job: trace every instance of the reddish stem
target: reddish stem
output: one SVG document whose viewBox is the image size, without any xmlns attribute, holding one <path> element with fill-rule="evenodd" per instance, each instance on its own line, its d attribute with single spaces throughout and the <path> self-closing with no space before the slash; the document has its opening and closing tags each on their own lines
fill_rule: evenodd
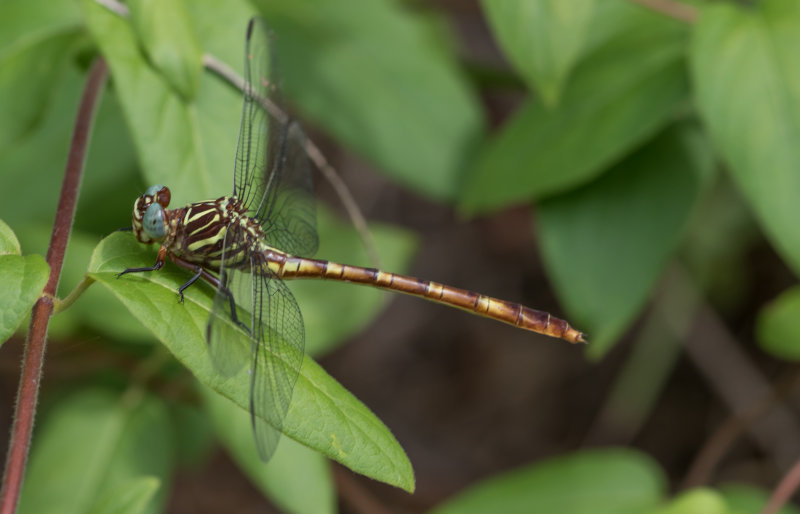
<svg viewBox="0 0 800 514">
<path fill-rule="evenodd" d="M 8 454 L 0 498 L 0 514 L 13 514 L 16 510 L 22 485 L 31 438 L 38 397 L 38 393 L 46 344 L 46 335 L 50 317 L 53 311 L 53 300 L 58 284 L 75 212 L 78 195 L 92 124 L 101 93 L 108 74 L 106 62 L 99 57 L 93 63 L 89 72 L 77 116 L 68 157 L 47 258 L 50 269 L 50 275 L 42 295 L 34 306 L 23 360 L 22 371 L 12 427 Z"/>
</svg>

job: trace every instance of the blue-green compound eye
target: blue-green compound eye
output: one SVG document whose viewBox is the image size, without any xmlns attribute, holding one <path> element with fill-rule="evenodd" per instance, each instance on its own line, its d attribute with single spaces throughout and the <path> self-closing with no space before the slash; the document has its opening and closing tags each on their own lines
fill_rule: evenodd
<svg viewBox="0 0 800 514">
<path fill-rule="evenodd" d="M 151 186 L 145 191 L 144 195 L 147 196 L 155 196 L 164 186 L 160 184 L 155 185 Z"/>
<path fill-rule="evenodd" d="M 155 240 L 158 240 L 164 237 L 165 230 L 164 223 L 164 209 L 160 204 L 152 203 L 146 210 L 143 219 L 143 228 L 146 234 L 151 238 Z"/>
</svg>

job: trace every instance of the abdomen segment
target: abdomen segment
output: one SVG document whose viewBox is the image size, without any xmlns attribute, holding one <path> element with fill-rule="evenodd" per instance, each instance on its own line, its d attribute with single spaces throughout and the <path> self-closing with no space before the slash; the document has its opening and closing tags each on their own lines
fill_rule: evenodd
<svg viewBox="0 0 800 514">
<path fill-rule="evenodd" d="M 570 326 L 566 321 L 552 316 L 546 312 L 529 308 L 520 304 L 493 298 L 470 291 L 412 277 L 382 271 L 375 269 L 340 264 L 328 261 L 293 257 L 287 257 L 278 275 L 283 279 L 304 278 L 312 278 L 347 281 L 412 295 L 457 308 L 534 332 L 563 339 L 572 343 L 585 343 L 586 339 L 584 334 Z"/>
</svg>

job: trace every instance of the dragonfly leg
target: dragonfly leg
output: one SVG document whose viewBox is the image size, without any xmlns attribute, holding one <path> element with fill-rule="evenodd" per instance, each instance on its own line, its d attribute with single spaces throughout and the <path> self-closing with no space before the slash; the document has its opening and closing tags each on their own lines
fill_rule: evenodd
<svg viewBox="0 0 800 514">
<path fill-rule="evenodd" d="M 179 298 L 179 302 L 183 304 L 184 298 L 183 291 L 193 284 L 196 280 L 200 278 L 204 270 L 200 269 L 196 273 L 191 279 L 181 286 L 178 290 Z"/>
<path fill-rule="evenodd" d="M 183 300 L 183 291 L 194 283 L 198 278 L 202 278 L 217 289 L 227 296 L 229 303 L 232 321 L 249 334 L 251 334 L 250 330 L 243 322 L 239 320 L 236 311 L 236 306 L 234 297 L 231 291 L 215 276 L 199 265 L 191 263 L 173 255 L 169 257 L 179 266 L 190 271 L 196 272 L 192 278 L 179 288 L 179 293 L 181 297 L 181 303 Z"/>
<path fill-rule="evenodd" d="M 162 246 L 159 250 L 156 262 L 152 267 L 133 268 L 129 268 L 117 274 L 117 278 L 119 278 L 123 275 L 130 273 L 142 272 L 153 271 L 159 270 L 163 266 L 166 253 L 166 248 Z"/>
</svg>

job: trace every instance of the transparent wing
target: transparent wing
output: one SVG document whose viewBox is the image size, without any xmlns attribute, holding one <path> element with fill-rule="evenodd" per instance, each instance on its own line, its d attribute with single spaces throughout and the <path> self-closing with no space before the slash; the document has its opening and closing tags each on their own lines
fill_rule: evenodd
<svg viewBox="0 0 800 514">
<path fill-rule="evenodd" d="M 272 456 L 290 404 L 293 390 L 302 364 L 304 348 L 304 326 L 300 310 L 292 294 L 284 283 L 277 277 L 261 274 L 253 275 L 255 309 L 261 322 L 256 325 L 252 357 L 252 365 L 250 378 L 251 396 L 251 416 L 256 444 L 261 458 L 266 461 Z"/>
<path fill-rule="evenodd" d="M 312 176 L 305 148 L 305 136 L 301 128 L 287 117 L 280 91 L 280 76 L 271 41 L 272 33 L 261 18 L 254 18 L 249 22 L 246 43 L 244 103 L 235 163 L 234 182 L 234 193 L 247 206 L 249 215 L 259 221 L 265 229 L 268 243 L 288 253 L 305 256 L 313 256 L 318 246 Z"/>
<path fill-rule="evenodd" d="M 224 376 L 233 376 L 249 361 L 251 348 L 243 345 L 236 345 L 235 341 L 241 340 L 242 333 L 252 337 L 252 328 L 255 324 L 252 306 L 253 286 L 251 273 L 244 273 L 236 269 L 230 269 L 222 265 L 219 271 L 219 286 L 216 292 L 206 329 L 206 335 L 211 361 L 217 371 Z M 223 263 L 229 249 L 241 243 L 244 235 L 239 225 L 229 225 L 223 240 L 221 258 Z"/>
</svg>

